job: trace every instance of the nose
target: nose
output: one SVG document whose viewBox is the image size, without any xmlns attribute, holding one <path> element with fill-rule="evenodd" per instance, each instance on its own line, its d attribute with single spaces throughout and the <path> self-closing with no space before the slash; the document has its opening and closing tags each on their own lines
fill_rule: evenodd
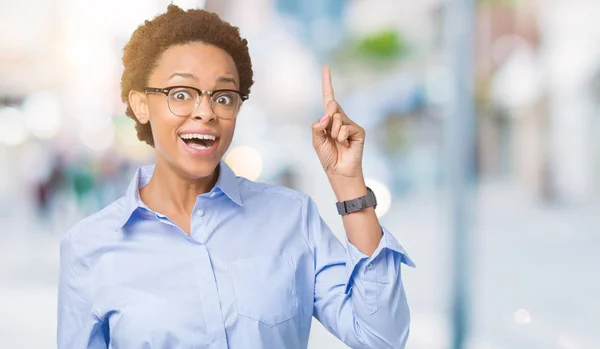
<svg viewBox="0 0 600 349">
<path fill-rule="evenodd" d="M 205 122 L 209 122 L 212 120 L 217 118 L 212 109 L 211 103 L 210 96 L 203 94 L 200 98 L 199 104 L 195 111 L 192 113 L 192 117 L 196 120 L 201 120 Z"/>
</svg>

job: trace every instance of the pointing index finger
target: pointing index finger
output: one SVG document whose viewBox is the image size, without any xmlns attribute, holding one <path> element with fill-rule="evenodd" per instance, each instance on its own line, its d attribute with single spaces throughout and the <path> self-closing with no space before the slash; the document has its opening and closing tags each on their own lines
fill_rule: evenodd
<svg viewBox="0 0 600 349">
<path fill-rule="evenodd" d="M 322 74 L 322 86 L 323 102 L 325 108 L 331 100 L 334 100 L 334 93 L 332 83 L 330 68 L 326 65 L 323 69 Z"/>
</svg>

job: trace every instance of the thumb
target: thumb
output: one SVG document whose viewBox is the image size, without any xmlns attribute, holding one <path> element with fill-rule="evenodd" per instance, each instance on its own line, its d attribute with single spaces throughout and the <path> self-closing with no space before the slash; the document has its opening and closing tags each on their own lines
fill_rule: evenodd
<svg viewBox="0 0 600 349">
<path fill-rule="evenodd" d="M 313 141 L 313 146 L 317 146 L 321 144 L 325 141 L 327 136 L 325 131 L 331 119 L 330 114 L 326 114 L 320 119 L 313 123 L 312 127 Z"/>
</svg>

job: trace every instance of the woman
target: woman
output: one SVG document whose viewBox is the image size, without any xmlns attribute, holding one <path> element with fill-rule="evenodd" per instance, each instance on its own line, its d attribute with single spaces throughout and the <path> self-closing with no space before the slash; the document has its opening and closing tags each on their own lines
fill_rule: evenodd
<svg viewBox="0 0 600 349">
<path fill-rule="evenodd" d="M 393 236 L 380 226 L 374 211 L 375 198 L 365 185 L 361 165 L 365 132 L 348 118 L 335 100 L 328 68 L 323 71 L 324 116 L 312 125 L 314 147 L 336 195 L 347 237 L 347 251 L 322 220 L 311 198 L 286 188 L 253 182 L 236 176 L 221 159 L 232 141 L 238 112 L 249 93 L 253 74 L 246 40 L 241 38 L 238 30 L 214 14 L 200 10 L 184 11 L 171 4 L 166 12 L 137 28 L 123 52 L 122 98 L 127 104 L 127 114 L 135 120 L 139 139 L 156 148 L 156 164 L 138 169 L 124 197 L 75 225 L 62 239 L 58 313 L 58 345 L 59 349 L 96 348 L 306 348 L 313 314 L 332 333 L 353 348 L 402 348 L 409 333 L 409 312 L 400 275 L 400 263 L 413 264 Z"/>
</svg>

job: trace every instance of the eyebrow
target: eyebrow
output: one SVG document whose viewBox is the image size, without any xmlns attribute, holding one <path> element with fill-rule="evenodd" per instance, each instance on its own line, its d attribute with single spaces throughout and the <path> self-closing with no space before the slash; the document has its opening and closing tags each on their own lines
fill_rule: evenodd
<svg viewBox="0 0 600 349">
<path fill-rule="evenodd" d="M 217 83 L 231 83 L 235 85 L 237 88 L 237 83 L 235 79 L 231 77 L 222 76 L 217 79 Z"/>
<path fill-rule="evenodd" d="M 169 80 L 176 76 L 183 77 L 181 78 L 191 79 L 195 81 L 199 81 L 199 80 L 195 75 L 188 73 L 178 72 L 174 72 L 169 78 Z M 217 84 L 227 83 L 231 83 L 235 85 L 237 88 L 237 83 L 235 79 L 231 77 L 224 76 L 220 76 L 222 77 L 217 78 Z"/>
<path fill-rule="evenodd" d="M 188 73 L 179 72 L 175 72 L 168 78 L 171 79 L 176 76 L 182 77 L 183 78 L 192 79 L 198 81 L 198 79 L 195 75 Z"/>
</svg>

